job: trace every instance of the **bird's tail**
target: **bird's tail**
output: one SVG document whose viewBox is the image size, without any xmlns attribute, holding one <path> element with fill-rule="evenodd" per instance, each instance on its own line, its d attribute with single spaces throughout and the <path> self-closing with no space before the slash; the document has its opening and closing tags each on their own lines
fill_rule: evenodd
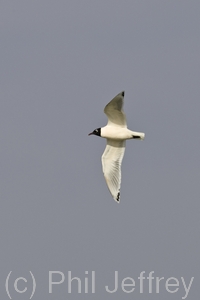
<svg viewBox="0 0 200 300">
<path fill-rule="evenodd" d="M 137 139 L 144 140 L 145 136 L 145 133 L 140 132 L 136 132 L 132 131 L 132 137 L 133 139 Z"/>
</svg>

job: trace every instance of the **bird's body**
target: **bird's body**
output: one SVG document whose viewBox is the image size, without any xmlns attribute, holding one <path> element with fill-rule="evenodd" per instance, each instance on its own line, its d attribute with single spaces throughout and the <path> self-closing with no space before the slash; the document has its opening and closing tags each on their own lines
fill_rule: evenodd
<svg viewBox="0 0 200 300">
<path fill-rule="evenodd" d="M 108 118 L 108 124 L 101 128 L 96 129 L 91 133 L 89 135 L 93 134 L 107 139 L 107 144 L 104 152 L 102 156 L 102 167 L 105 179 L 109 189 L 115 201 L 119 203 L 120 199 L 121 172 L 121 165 L 125 150 L 126 140 L 129 139 L 139 139 L 143 140 L 145 136 L 145 133 L 132 131 L 127 128 L 126 117 L 123 111 L 124 92 L 122 92 L 115 97 L 105 106 L 104 111 Z"/>
<path fill-rule="evenodd" d="M 143 133 L 137 132 L 132 131 L 125 127 L 117 127 L 108 125 L 106 126 L 101 128 L 101 137 L 109 139 L 120 140 L 124 140 L 136 138 L 141 138 L 142 135 L 143 137 Z"/>
</svg>

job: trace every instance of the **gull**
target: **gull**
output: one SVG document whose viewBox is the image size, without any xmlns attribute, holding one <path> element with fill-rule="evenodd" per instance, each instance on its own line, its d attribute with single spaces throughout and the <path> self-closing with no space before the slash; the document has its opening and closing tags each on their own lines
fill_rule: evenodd
<svg viewBox="0 0 200 300">
<path fill-rule="evenodd" d="M 123 112 L 123 108 L 124 98 L 125 92 L 123 91 L 117 95 L 105 106 L 104 111 L 108 118 L 108 122 L 106 126 L 96 129 L 88 135 L 95 135 L 107 139 L 107 144 L 104 152 L 101 159 L 103 172 L 108 188 L 112 196 L 117 203 L 121 202 L 120 201 L 121 171 L 121 166 L 125 150 L 126 140 L 131 139 L 135 139 L 144 140 L 145 134 L 141 132 L 136 132 L 128 129 L 126 119 L 125 113 Z"/>
</svg>

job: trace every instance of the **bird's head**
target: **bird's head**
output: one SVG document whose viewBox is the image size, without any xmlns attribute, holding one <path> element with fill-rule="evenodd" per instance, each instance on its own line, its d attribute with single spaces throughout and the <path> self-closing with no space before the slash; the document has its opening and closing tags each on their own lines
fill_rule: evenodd
<svg viewBox="0 0 200 300">
<path fill-rule="evenodd" d="M 87 135 L 94 135 L 101 136 L 101 128 L 98 128 L 96 129 L 92 132 Z"/>
</svg>

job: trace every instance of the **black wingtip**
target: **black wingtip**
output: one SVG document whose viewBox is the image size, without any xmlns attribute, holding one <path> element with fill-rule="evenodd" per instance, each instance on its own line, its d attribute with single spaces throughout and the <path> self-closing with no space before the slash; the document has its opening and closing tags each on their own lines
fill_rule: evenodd
<svg viewBox="0 0 200 300">
<path fill-rule="evenodd" d="M 123 92 L 121 93 L 124 98 L 125 92 L 125 91 L 121 91 Z"/>
<path fill-rule="evenodd" d="M 119 204 L 120 201 L 120 190 L 117 195 L 116 200 Z"/>
</svg>

